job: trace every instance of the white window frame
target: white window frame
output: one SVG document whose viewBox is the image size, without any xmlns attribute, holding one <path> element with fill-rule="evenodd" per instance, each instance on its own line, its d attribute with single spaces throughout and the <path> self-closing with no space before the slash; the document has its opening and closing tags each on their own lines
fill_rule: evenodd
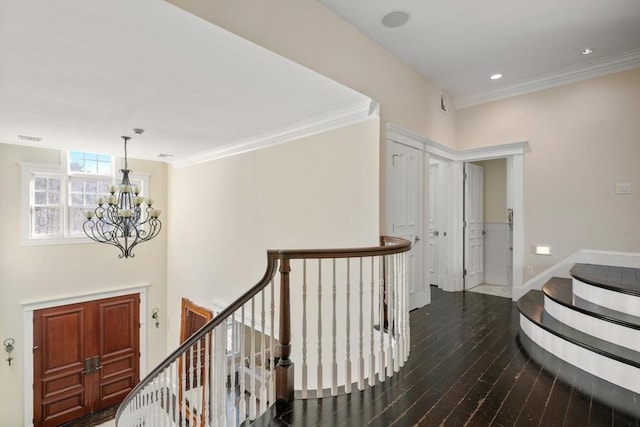
<svg viewBox="0 0 640 427">
<path fill-rule="evenodd" d="M 58 245 L 65 244 L 89 243 L 93 241 L 85 236 L 71 234 L 70 211 L 71 207 L 70 178 L 109 179 L 116 184 L 120 183 L 121 178 L 120 169 L 117 165 L 121 159 L 111 156 L 112 171 L 111 175 L 97 175 L 80 172 L 70 172 L 68 167 L 69 151 L 60 150 L 60 159 L 58 165 L 26 163 L 19 163 L 21 170 L 21 216 L 20 239 L 22 246 Z M 62 179 L 61 188 L 63 234 L 54 236 L 32 236 L 32 217 L 33 213 L 32 206 L 33 182 L 34 176 L 58 176 Z M 142 185 L 142 193 L 148 198 L 150 194 L 149 174 L 139 173 L 133 173 L 129 176 L 131 181 L 139 181 Z"/>
</svg>

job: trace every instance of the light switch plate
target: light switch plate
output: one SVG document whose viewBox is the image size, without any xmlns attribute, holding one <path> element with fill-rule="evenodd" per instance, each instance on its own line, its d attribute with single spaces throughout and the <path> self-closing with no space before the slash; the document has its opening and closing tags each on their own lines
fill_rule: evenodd
<svg viewBox="0 0 640 427">
<path fill-rule="evenodd" d="M 616 194 L 630 194 L 631 192 L 631 187 L 630 183 L 616 183 Z"/>
</svg>

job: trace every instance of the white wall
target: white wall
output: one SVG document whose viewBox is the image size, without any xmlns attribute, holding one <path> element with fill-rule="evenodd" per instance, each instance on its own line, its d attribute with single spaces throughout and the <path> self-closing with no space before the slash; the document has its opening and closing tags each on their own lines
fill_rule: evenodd
<svg viewBox="0 0 640 427">
<path fill-rule="evenodd" d="M 220 1 L 168 0 L 172 3 L 198 16 L 364 94 L 380 103 L 380 120 L 381 126 L 389 122 L 436 142 L 451 146 L 455 144 L 455 111 L 444 112 L 440 110 L 440 100 L 441 90 L 435 85 L 317 1 L 272 0 L 259 2 L 250 0 Z M 380 229 L 384 232 L 386 227 L 384 207 L 384 158 L 382 154 L 380 170 L 381 196 Z M 380 132 L 380 151 L 384 153 L 385 136 L 383 127 Z"/>
<path fill-rule="evenodd" d="M 229 304 L 259 281 L 266 269 L 266 249 L 324 248 L 378 245 L 378 163 L 379 122 L 377 118 L 314 136 L 264 149 L 188 167 L 170 169 L 169 190 L 170 207 L 172 221 L 168 223 L 168 308 L 170 315 L 168 347 L 173 349 L 178 342 L 180 299 L 184 296 L 201 305 L 210 306 L 213 300 Z M 292 319 L 299 319 L 298 307 L 293 306 Z"/>
<path fill-rule="evenodd" d="M 490 103 L 458 111 L 456 129 L 458 148 L 483 147 L 507 142 L 527 140 L 531 150 L 524 154 L 524 204 L 525 254 L 524 265 L 534 267 L 534 273 L 538 273 L 580 249 L 592 249 L 631 252 L 640 251 L 640 115 L 640 69 L 628 71 Z M 535 255 L 531 248 L 537 244 L 551 245 L 552 256 Z M 631 195 L 615 195 L 615 183 L 631 183 Z"/>
<path fill-rule="evenodd" d="M 0 192 L 3 196 L 3 201 L 0 205 L 0 342 L 9 337 L 14 338 L 16 348 L 12 355 L 14 359 L 10 367 L 5 361 L 6 355 L 4 348 L 0 348 L 0 410 L 0 426 L 23 426 L 23 408 L 34 403 L 23 401 L 24 389 L 24 378 L 25 370 L 32 370 L 33 366 L 24 366 L 23 360 L 26 350 L 23 335 L 23 303 L 75 296 L 111 290 L 127 286 L 148 284 L 148 306 L 147 321 L 151 324 L 150 311 L 154 306 L 160 308 L 162 317 L 166 312 L 166 236 L 163 231 L 154 241 L 139 246 L 133 259 L 119 259 L 117 251 L 113 248 L 95 243 L 39 246 L 20 246 L 20 231 L 21 171 L 18 162 L 58 165 L 60 157 L 58 150 L 41 149 L 0 144 Z M 150 173 L 151 194 L 159 207 L 166 208 L 166 167 L 163 163 L 130 160 L 130 165 L 135 172 Z M 148 352 L 147 356 L 148 368 L 155 366 L 165 354 L 165 325 L 162 318 L 160 328 L 150 327 L 147 332 Z"/>
</svg>

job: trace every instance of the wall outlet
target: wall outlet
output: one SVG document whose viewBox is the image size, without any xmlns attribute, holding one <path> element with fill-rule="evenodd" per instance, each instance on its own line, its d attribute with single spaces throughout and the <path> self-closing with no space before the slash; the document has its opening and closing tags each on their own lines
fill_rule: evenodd
<svg viewBox="0 0 640 427">
<path fill-rule="evenodd" d="M 527 271 L 527 275 L 531 277 L 534 276 L 534 267 L 532 266 L 527 266 L 526 271 Z"/>
</svg>

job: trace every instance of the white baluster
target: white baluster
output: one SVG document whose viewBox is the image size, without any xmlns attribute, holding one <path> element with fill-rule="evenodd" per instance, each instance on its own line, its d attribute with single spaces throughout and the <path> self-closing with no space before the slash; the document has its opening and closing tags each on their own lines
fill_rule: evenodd
<svg viewBox="0 0 640 427">
<path fill-rule="evenodd" d="M 369 368 L 369 385 L 374 387 L 375 381 L 375 361 L 374 338 L 374 315 L 375 307 L 374 303 L 375 287 L 375 277 L 374 272 L 375 268 L 374 263 L 375 258 L 371 256 L 371 269 L 370 292 L 370 322 L 369 326 L 370 336 Z"/>
<path fill-rule="evenodd" d="M 395 310 L 395 300 L 393 254 L 385 257 L 387 260 L 387 273 L 386 284 L 388 304 L 387 305 L 387 312 L 388 320 L 387 333 L 388 345 L 386 355 L 387 366 L 386 364 L 387 377 L 391 377 L 393 374 L 393 366 L 395 362 L 393 358 L 394 352 L 393 348 L 394 342 L 395 316 L 394 318 Z"/>
<path fill-rule="evenodd" d="M 275 298 L 274 293 L 275 291 L 274 278 L 272 278 L 269 285 L 270 287 L 271 303 L 270 301 L 271 306 L 270 311 L 271 311 L 270 320 L 270 353 L 271 357 L 270 364 L 271 375 L 269 375 L 269 400 L 270 404 L 275 404 L 275 382 L 276 374 L 275 376 L 276 368 L 275 358 L 276 350 L 276 346 L 274 337 L 275 333 L 275 329 L 274 325 L 275 319 Z"/>
<path fill-rule="evenodd" d="M 267 408 L 267 398 L 266 377 L 267 373 L 266 347 L 265 335 L 266 331 L 266 314 L 265 291 L 264 288 L 261 292 L 261 332 L 260 336 L 261 340 L 261 362 L 259 367 L 258 367 L 261 380 L 260 391 L 260 414 L 264 413 Z"/>
<path fill-rule="evenodd" d="M 379 325 L 380 339 L 379 358 L 378 377 L 380 381 L 384 382 L 385 378 L 385 371 L 384 326 L 384 307 L 385 303 L 384 286 L 384 263 L 385 265 L 384 255 L 379 258 L 379 271 L 378 275 L 379 287 L 378 285 L 379 293 L 379 302 L 378 306 L 379 316 Z"/>
<path fill-rule="evenodd" d="M 255 297 L 251 299 L 251 317 L 250 352 L 249 359 L 251 376 L 250 385 L 250 395 L 249 416 L 251 420 L 256 420 L 256 408 L 257 404 L 256 399 L 256 368 L 255 357 L 256 353 L 255 344 Z"/>
<path fill-rule="evenodd" d="M 247 418 L 247 414 L 246 410 L 247 406 L 245 389 L 246 391 L 245 376 L 245 347 L 246 343 L 245 336 L 245 332 L 246 328 L 245 323 L 245 305 L 242 305 L 241 310 L 241 321 L 240 352 L 241 358 L 240 356 L 239 379 L 240 384 L 239 399 L 239 418 L 242 423 Z"/>
<path fill-rule="evenodd" d="M 210 380 L 211 364 L 210 360 L 212 332 L 208 332 L 204 338 L 204 363 L 202 375 L 203 383 L 203 406 L 204 404 L 203 420 L 204 424 L 211 423 L 211 407 L 210 402 L 211 388 L 212 386 Z"/>
<path fill-rule="evenodd" d="M 226 381 L 227 375 L 226 368 L 227 364 L 226 359 L 226 354 L 227 334 L 226 323 L 223 322 L 213 329 L 213 339 L 214 339 L 212 356 L 214 366 L 212 380 L 213 387 L 212 395 L 215 402 L 212 408 L 214 415 L 212 426 L 222 427 L 227 425 L 226 408 L 226 402 L 227 392 Z"/>
<path fill-rule="evenodd" d="M 317 397 L 321 399 L 323 392 L 323 383 L 322 379 L 323 375 L 322 370 L 322 303 L 322 260 L 318 258 L 318 296 L 317 300 L 318 306 L 318 320 L 317 318 L 318 326 L 318 348 L 317 352 L 318 356 L 317 369 Z"/>
<path fill-rule="evenodd" d="M 361 256 L 359 259 L 359 333 L 358 344 L 359 348 L 358 367 L 358 387 L 359 391 L 364 389 L 364 372 L 363 337 L 364 333 L 363 328 L 363 301 L 364 297 L 363 292 L 363 259 Z"/>
<path fill-rule="evenodd" d="M 307 399 L 308 395 L 307 364 L 307 260 L 303 258 L 303 274 L 302 297 L 302 370 L 302 388 L 301 395 L 302 399 Z"/>
<path fill-rule="evenodd" d="M 188 353 L 185 352 L 181 357 L 182 363 L 182 368 L 181 395 L 180 418 L 180 424 L 184 427 L 186 426 L 186 401 L 187 379 L 188 374 L 187 369 Z"/>
<path fill-rule="evenodd" d="M 235 312 L 230 316 L 231 330 L 231 347 L 230 358 L 228 358 L 230 365 L 230 381 L 229 392 L 230 400 L 229 405 L 230 415 L 228 420 L 230 425 L 235 425 L 237 418 L 236 391 L 236 373 L 240 375 L 240 370 L 236 365 L 236 356 L 235 352 L 237 340 L 237 334 L 235 324 Z"/>
<path fill-rule="evenodd" d="M 333 258 L 332 263 L 332 374 L 331 391 L 333 396 L 337 396 L 337 362 L 336 339 L 337 330 L 336 307 L 336 260 L 337 259 Z"/>
<path fill-rule="evenodd" d="M 345 393 L 351 393 L 351 356 L 350 352 L 351 344 L 350 338 L 351 339 L 350 331 L 351 327 L 350 320 L 350 292 L 351 288 L 350 267 L 350 259 L 348 258 L 346 259 L 347 269 L 346 299 L 346 355 L 345 378 Z"/>
</svg>

